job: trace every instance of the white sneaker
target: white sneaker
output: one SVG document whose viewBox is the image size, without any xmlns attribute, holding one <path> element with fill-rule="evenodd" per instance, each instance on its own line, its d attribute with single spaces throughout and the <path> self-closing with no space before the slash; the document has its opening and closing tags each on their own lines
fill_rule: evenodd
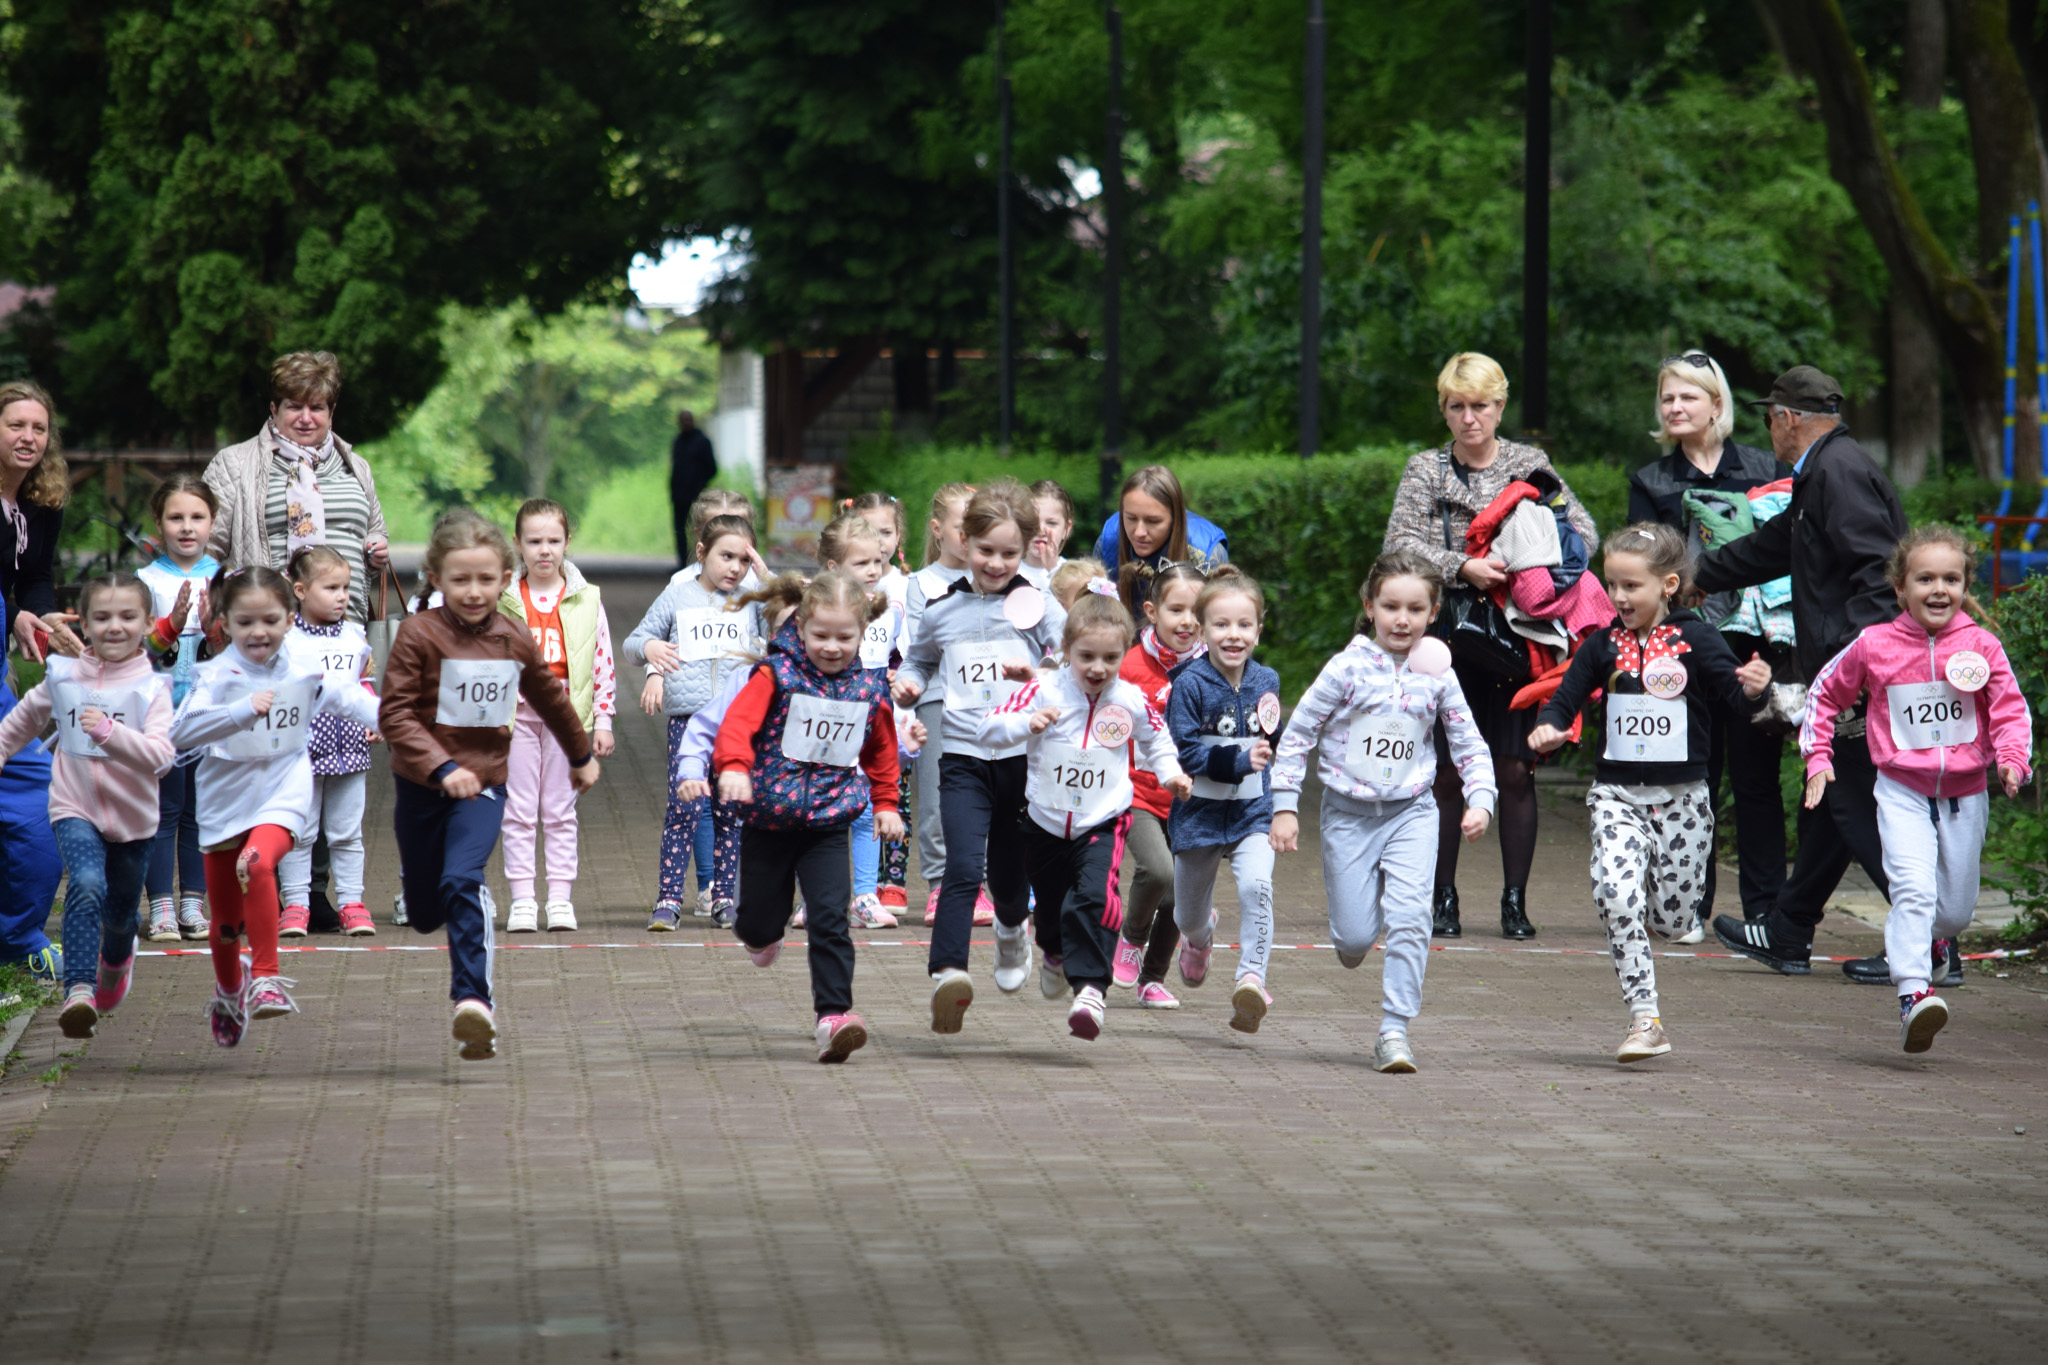
<svg viewBox="0 0 2048 1365">
<path fill-rule="evenodd" d="M 1104 1018 L 1104 998 L 1099 988 L 1091 985 L 1082 987 L 1075 993 L 1074 1001 L 1067 1017 L 1071 1035 L 1086 1040 L 1093 1040 L 1100 1035 Z"/>
<path fill-rule="evenodd" d="M 1393 1074 L 1412 1074 L 1417 1070 L 1406 1033 L 1385 1033 L 1378 1037 L 1374 1051 L 1373 1067 L 1375 1071 Z"/>
<path fill-rule="evenodd" d="M 1041 959 L 1040 972 L 1041 993 L 1049 1000 L 1059 1000 L 1065 998 L 1069 990 L 1069 985 L 1064 975 L 1063 963 L 1061 959 L 1048 956 Z"/>
<path fill-rule="evenodd" d="M 567 900 L 550 900 L 546 906 L 546 929 L 551 932 L 572 932 L 578 929 L 573 903 Z"/>
<path fill-rule="evenodd" d="M 1678 945 L 1696 945 L 1706 941 L 1707 933 L 1707 927 L 1704 919 L 1696 919 L 1694 926 L 1684 934 L 1674 938 L 1670 941 Z"/>
<path fill-rule="evenodd" d="M 1014 994 L 1022 988 L 1030 973 L 1033 955 L 1027 924 L 1020 924 L 1012 929 L 997 924 L 995 931 L 997 952 L 994 978 L 999 990 L 1006 994 Z"/>
<path fill-rule="evenodd" d="M 454 1012 L 452 1028 L 453 1039 L 461 1046 L 459 1054 L 463 1060 L 485 1060 L 494 1057 L 496 1034 L 493 1010 L 490 1006 L 473 997 L 459 1003 Z"/>
<path fill-rule="evenodd" d="M 973 988 L 970 976 L 966 971 L 956 968 L 946 968 L 934 974 L 934 987 L 931 1002 L 933 1032 L 944 1034 L 955 1034 L 961 1031 L 965 1012 L 973 1001 Z"/>
<path fill-rule="evenodd" d="M 539 901 L 531 897 L 521 897 L 511 900 L 506 925 L 506 931 L 513 934 L 538 932 Z"/>
</svg>

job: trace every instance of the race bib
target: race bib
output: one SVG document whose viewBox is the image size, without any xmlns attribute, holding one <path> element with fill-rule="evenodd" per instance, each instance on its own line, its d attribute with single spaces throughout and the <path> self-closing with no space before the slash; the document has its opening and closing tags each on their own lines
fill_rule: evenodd
<svg viewBox="0 0 2048 1365">
<path fill-rule="evenodd" d="M 792 694 L 782 736 L 781 751 L 791 761 L 839 767 L 855 766 L 865 741 L 869 704 L 861 701 L 836 701 L 803 694 Z"/>
<path fill-rule="evenodd" d="M 361 684 L 368 653 L 367 643 L 342 639 L 321 639 L 316 642 L 310 640 L 305 649 L 305 658 L 317 662 L 324 674 L 326 686 L 337 689 Z"/>
<path fill-rule="evenodd" d="M 275 689 L 270 711 L 256 719 L 254 726 L 213 747 L 218 756 L 241 761 L 263 760 L 302 750 L 306 745 L 318 687 L 316 683 L 300 681 L 285 684 Z M 246 689 L 236 701 L 244 705 L 259 689 Z"/>
<path fill-rule="evenodd" d="M 1920 750 L 1975 743 L 1978 736 L 1978 722 L 1974 700 L 1947 681 L 1888 686 L 1886 690 L 1892 739 L 1896 749 Z"/>
<path fill-rule="evenodd" d="M 1210 800 L 1235 801 L 1255 801 L 1264 795 L 1263 772 L 1254 772 L 1235 784 L 1219 782 L 1204 776 L 1192 776 L 1193 796 Z M 1231 737 L 1201 736 L 1198 741 L 1207 747 L 1231 747 L 1248 750 L 1255 741 L 1253 737 Z"/>
<path fill-rule="evenodd" d="M 945 689 L 944 708 L 950 711 L 981 711 L 1001 704 L 1009 699 L 1018 684 L 1002 680 L 1003 660 L 1024 657 L 1025 651 L 1013 642 L 991 641 L 987 642 L 961 642 L 948 645 L 944 652 Z"/>
<path fill-rule="evenodd" d="M 149 704 L 149 694 L 130 691 L 111 692 L 86 687 L 77 683 L 52 684 L 53 719 L 57 727 L 59 748 L 65 753 L 92 759 L 109 758 L 107 751 L 92 741 L 78 720 L 79 714 L 88 709 L 98 709 L 108 714 L 117 722 L 139 729 Z"/>
<path fill-rule="evenodd" d="M 1363 715 L 1355 719 L 1349 730 L 1344 763 L 1347 773 L 1358 781 L 1376 787 L 1398 787 L 1411 784 L 1426 741 L 1424 724 L 1408 715 L 1386 716 Z"/>
<path fill-rule="evenodd" d="M 691 608 L 679 612 L 675 621 L 673 642 L 681 659 L 686 662 L 704 661 L 742 651 L 746 644 L 743 614 L 715 608 Z"/>
<path fill-rule="evenodd" d="M 1047 742 L 1040 752 L 1038 801 L 1045 806 L 1070 811 L 1082 810 L 1109 790 L 1117 774 L 1128 769 L 1127 759 L 1120 749 L 1082 748 L 1059 742 Z"/>
<path fill-rule="evenodd" d="M 513 724 L 519 696 L 519 665 L 511 660 L 444 659 L 441 668 L 436 724 L 457 728 L 495 728 Z"/>
<path fill-rule="evenodd" d="M 887 668 L 894 645 L 895 612 L 891 611 L 868 623 L 863 632 L 860 649 L 860 661 L 863 668 L 870 669 Z"/>
<path fill-rule="evenodd" d="M 1688 761 L 1687 712 L 1684 700 L 1635 695 L 1607 697 L 1605 759 L 1610 762 L 1681 763 Z"/>
</svg>

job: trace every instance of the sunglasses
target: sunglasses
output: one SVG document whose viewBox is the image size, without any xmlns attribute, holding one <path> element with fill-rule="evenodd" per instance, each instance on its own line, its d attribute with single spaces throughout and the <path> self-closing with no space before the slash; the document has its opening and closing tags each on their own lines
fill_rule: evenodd
<svg viewBox="0 0 2048 1365">
<path fill-rule="evenodd" d="M 1682 364 L 1696 368 L 1709 368 L 1712 364 L 1711 357 L 1703 351 L 1696 350 L 1676 355 L 1668 356 L 1660 363 L 1660 369 Z"/>
</svg>

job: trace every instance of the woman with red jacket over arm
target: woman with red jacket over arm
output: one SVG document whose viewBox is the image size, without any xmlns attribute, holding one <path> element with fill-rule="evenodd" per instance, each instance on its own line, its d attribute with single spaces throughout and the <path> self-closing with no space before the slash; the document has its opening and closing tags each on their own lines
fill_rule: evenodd
<svg viewBox="0 0 2048 1365">
<path fill-rule="evenodd" d="M 885 593 L 869 594 L 845 574 L 828 570 L 809 581 L 786 574 L 738 603 L 773 601 L 796 610 L 770 642 L 768 654 L 727 710 L 712 751 L 720 800 L 744 807 L 739 901 L 734 929 L 756 967 L 769 967 L 779 954 L 792 911 L 792 892 L 800 885 L 804 899 L 819 1062 L 840 1063 L 867 1041 L 865 1022 L 851 1009 L 854 952 L 847 922 L 851 897 L 849 829 L 872 800 L 875 838 L 883 842 L 904 837 L 897 797 L 900 773 L 893 711 L 884 672 L 857 666 L 866 624 L 891 609 Z"/>
</svg>

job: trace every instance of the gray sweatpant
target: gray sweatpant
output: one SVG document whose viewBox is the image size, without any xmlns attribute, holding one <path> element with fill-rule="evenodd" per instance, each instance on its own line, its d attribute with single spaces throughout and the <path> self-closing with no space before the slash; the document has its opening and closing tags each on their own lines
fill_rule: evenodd
<svg viewBox="0 0 2048 1365">
<path fill-rule="evenodd" d="M 915 760 L 914 779 L 917 806 L 916 817 L 919 875 L 934 890 L 944 881 L 946 853 L 941 814 L 939 762 L 943 752 L 943 700 L 919 704 L 915 713 L 926 729 L 928 739 Z"/>
<path fill-rule="evenodd" d="M 1364 956 L 1383 933 L 1385 938 L 1381 1032 L 1403 1032 L 1419 1013 L 1431 934 L 1431 901 L 1439 834 L 1437 805 L 1430 791 L 1400 802 L 1372 802 L 1353 799 L 1325 788 L 1320 809 L 1321 848 L 1331 936 L 1336 950 L 1348 956 Z"/>
<path fill-rule="evenodd" d="M 1240 907 L 1238 981 L 1252 974 L 1266 980 L 1274 928 L 1272 879 L 1275 855 L 1265 831 L 1249 835 L 1232 845 L 1210 845 L 1180 851 L 1175 854 L 1174 891 L 1174 917 L 1181 932 L 1193 944 L 1209 944 L 1212 940 L 1213 893 L 1220 865 L 1228 857 L 1238 892 Z"/>
<path fill-rule="evenodd" d="M 1928 798 L 1880 771 L 1875 782 L 1876 809 L 1885 870 L 1890 882 L 1891 908 L 1885 924 L 1886 959 L 1901 994 L 1928 989 L 1932 940 L 1955 937 L 1971 924 L 1979 895 L 1981 854 L 1988 814 L 1988 791 L 1957 798 Z"/>
<path fill-rule="evenodd" d="M 368 772 L 350 774 L 314 776 L 314 808 L 293 849 L 280 860 L 278 875 L 280 896 L 283 905 L 307 905 L 310 891 L 312 850 L 320 834 L 325 832 L 329 845 L 334 901 L 338 906 L 363 902 L 366 860 L 364 834 Z"/>
</svg>

